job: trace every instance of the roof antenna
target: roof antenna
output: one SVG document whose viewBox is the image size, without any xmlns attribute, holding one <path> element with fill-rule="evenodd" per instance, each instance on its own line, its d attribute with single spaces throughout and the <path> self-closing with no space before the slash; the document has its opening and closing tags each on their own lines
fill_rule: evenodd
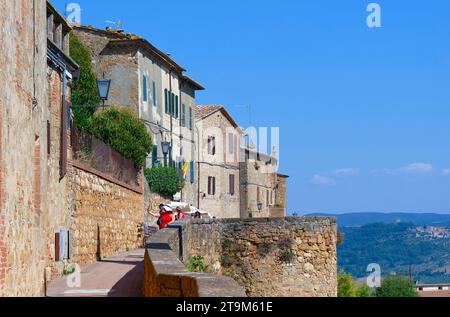
<svg viewBox="0 0 450 317">
<path fill-rule="evenodd" d="M 116 28 L 116 30 L 120 30 L 122 28 L 122 24 L 121 20 L 115 21 L 113 21 L 107 20 L 106 23 L 113 24 Z"/>
</svg>

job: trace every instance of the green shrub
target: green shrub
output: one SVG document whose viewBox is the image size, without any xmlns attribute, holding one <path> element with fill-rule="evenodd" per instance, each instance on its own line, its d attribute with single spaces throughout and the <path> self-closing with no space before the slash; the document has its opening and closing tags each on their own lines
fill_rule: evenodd
<svg viewBox="0 0 450 317">
<path fill-rule="evenodd" d="M 170 167 L 166 167 L 160 166 L 158 167 L 154 167 L 150 169 L 145 169 L 145 176 L 148 183 L 151 191 L 159 194 L 165 197 L 172 197 L 183 188 L 184 184 L 184 180 L 180 175 L 177 169 Z"/>
<path fill-rule="evenodd" d="M 92 58 L 89 50 L 72 32 L 70 35 L 70 57 L 80 66 L 80 71 L 78 79 L 74 82 L 71 93 L 72 104 L 76 106 L 85 105 L 99 105 L 101 101 L 98 94 L 97 83 L 97 78 L 92 69 L 91 62 Z M 74 121 L 77 126 L 89 132 L 92 117 L 96 110 L 96 108 L 78 108 L 73 108 L 74 117 Z"/>
<path fill-rule="evenodd" d="M 90 130 L 93 135 L 104 142 L 109 145 L 125 157 L 134 161 L 137 167 L 140 168 L 144 166 L 145 160 L 152 148 L 152 137 L 148 134 L 144 123 L 140 120 L 128 109 L 121 109 L 114 107 L 109 107 L 108 109 L 95 113 L 92 119 Z"/>
<path fill-rule="evenodd" d="M 381 287 L 377 288 L 376 295 L 378 297 L 419 297 L 414 284 L 408 277 L 402 276 L 390 276 L 385 278 L 382 282 Z"/>
<path fill-rule="evenodd" d="M 351 275 L 346 273 L 342 270 L 341 270 L 338 275 L 338 297 L 356 297 L 356 290 L 357 284 Z"/>
<path fill-rule="evenodd" d="M 209 266 L 204 263 L 204 257 L 198 256 L 194 256 L 190 259 L 189 263 L 188 267 L 187 267 L 189 271 L 194 272 L 205 272 Z"/>
</svg>

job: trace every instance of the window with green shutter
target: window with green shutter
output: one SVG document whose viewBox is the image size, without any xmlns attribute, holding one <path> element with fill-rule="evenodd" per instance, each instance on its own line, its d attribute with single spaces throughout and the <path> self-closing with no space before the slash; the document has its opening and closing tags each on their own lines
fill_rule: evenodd
<svg viewBox="0 0 450 317">
<path fill-rule="evenodd" d="M 155 145 L 154 144 L 152 151 L 152 167 L 155 167 L 157 165 L 158 161 L 158 147 Z"/>
<path fill-rule="evenodd" d="M 193 127 L 193 111 L 191 106 L 189 109 L 189 127 L 192 131 Z"/>
<path fill-rule="evenodd" d="M 173 97 L 175 97 L 174 93 L 170 92 L 170 113 L 173 117 L 174 113 L 174 104 L 175 98 Z"/>
<path fill-rule="evenodd" d="M 148 101 L 148 83 L 147 76 L 145 75 L 143 75 L 142 88 L 143 103 Z"/>
<path fill-rule="evenodd" d="M 152 92 L 153 102 L 153 106 L 157 107 L 155 106 L 157 106 L 157 102 L 156 87 L 156 83 L 154 80 L 152 83 Z"/>
<path fill-rule="evenodd" d="M 178 95 L 176 95 L 175 98 L 175 118 L 177 118 L 178 120 L 179 114 L 179 106 L 178 99 Z"/>
<path fill-rule="evenodd" d="M 165 89 L 165 112 L 166 114 L 169 113 L 169 102 L 168 98 L 169 99 L 168 91 L 169 90 Z"/>
</svg>

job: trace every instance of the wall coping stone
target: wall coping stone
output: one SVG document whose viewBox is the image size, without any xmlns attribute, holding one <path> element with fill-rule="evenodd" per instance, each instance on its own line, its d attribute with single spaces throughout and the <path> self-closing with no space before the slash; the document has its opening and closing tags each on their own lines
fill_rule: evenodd
<svg viewBox="0 0 450 317">
<path fill-rule="evenodd" d="M 305 217 L 294 217 L 272 218 L 253 218 L 241 219 L 237 218 L 233 219 L 218 219 L 214 218 L 194 219 L 190 220 L 192 224 L 204 224 L 221 223 L 226 224 L 241 223 L 245 224 L 258 223 L 275 223 L 278 221 L 282 221 L 292 223 L 297 223 L 301 224 L 302 223 L 306 224 L 325 223 L 329 223 L 331 226 L 337 223 L 336 217 L 303 216 Z"/>
<path fill-rule="evenodd" d="M 76 168 L 88 173 L 93 174 L 107 181 L 139 194 L 144 194 L 144 190 L 142 187 L 130 185 L 115 178 L 107 174 L 97 170 L 89 166 L 88 165 L 76 160 L 72 160 L 68 162 L 70 163 L 69 164 Z"/>
<path fill-rule="evenodd" d="M 189 272 L 170 245 L 170 241 L 179 238 L 179 228 L 189 224 L 190 220 L 185 221 L 178 221 L 169 227 L 154 234 L 147 240 L 145 258 L 146 262 L 144 276 L 152 275 L 152 281 L 146 280 L 143 283 L 153 283 L 157 285 L 144 285 L 144 293 L 147 288 L 154 287 L 153 295 L 157 296 L 202 297 L 247 297 L 245 290 L 234 280 L 228 277 L 210 274 Z M 167 293 L 164 293 L 164 289 L 167 289 Z M 149 296 L 149 294 L 144 295 Z"/>
</svg>

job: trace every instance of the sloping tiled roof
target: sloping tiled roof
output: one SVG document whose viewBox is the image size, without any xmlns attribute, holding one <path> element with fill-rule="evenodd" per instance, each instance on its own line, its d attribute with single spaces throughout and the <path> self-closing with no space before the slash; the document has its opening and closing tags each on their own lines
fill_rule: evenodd
<svg viewBox="0 0 450 317">
<path fill-rule="evenodd" d="M 196 106 L 194 109 L 194 114 L 196 119 L 202 119 L 210 115 L 219 110 L 224 106 L 214 105 L 205 105 L 203 106 Z"/>
<path fill-rule="evenodd" d="M 235 128 L 239 128 L 237 124 L 225 108 L 224 106 L 220 105 L 200 105 L 195 107 L 194 108 L 194 115 L 196 120 L 202 120 L 219 111 L 224 115 Z"/>
<path fill-rule="evenodd" d="M 175 69 L 180 73 L 184 72 L 186 70 L 174 61 L 170 56 L 154 46 L 150 42 L 143 38 L 137 35 L 130 33 L 125 33 L 121 30 L 115 30 L 109 28 L 105 30 L 99 29 L 92 26 L 75 26 L 74 29 L 82 31 L 93 32 L 107 36 L 110 38 L 109 45 L 118 44 L 127 44 L 136 45 L 142 48 L 147 51 L 152 55 L 158 58 L 162 62 Z"/>
</svg>

